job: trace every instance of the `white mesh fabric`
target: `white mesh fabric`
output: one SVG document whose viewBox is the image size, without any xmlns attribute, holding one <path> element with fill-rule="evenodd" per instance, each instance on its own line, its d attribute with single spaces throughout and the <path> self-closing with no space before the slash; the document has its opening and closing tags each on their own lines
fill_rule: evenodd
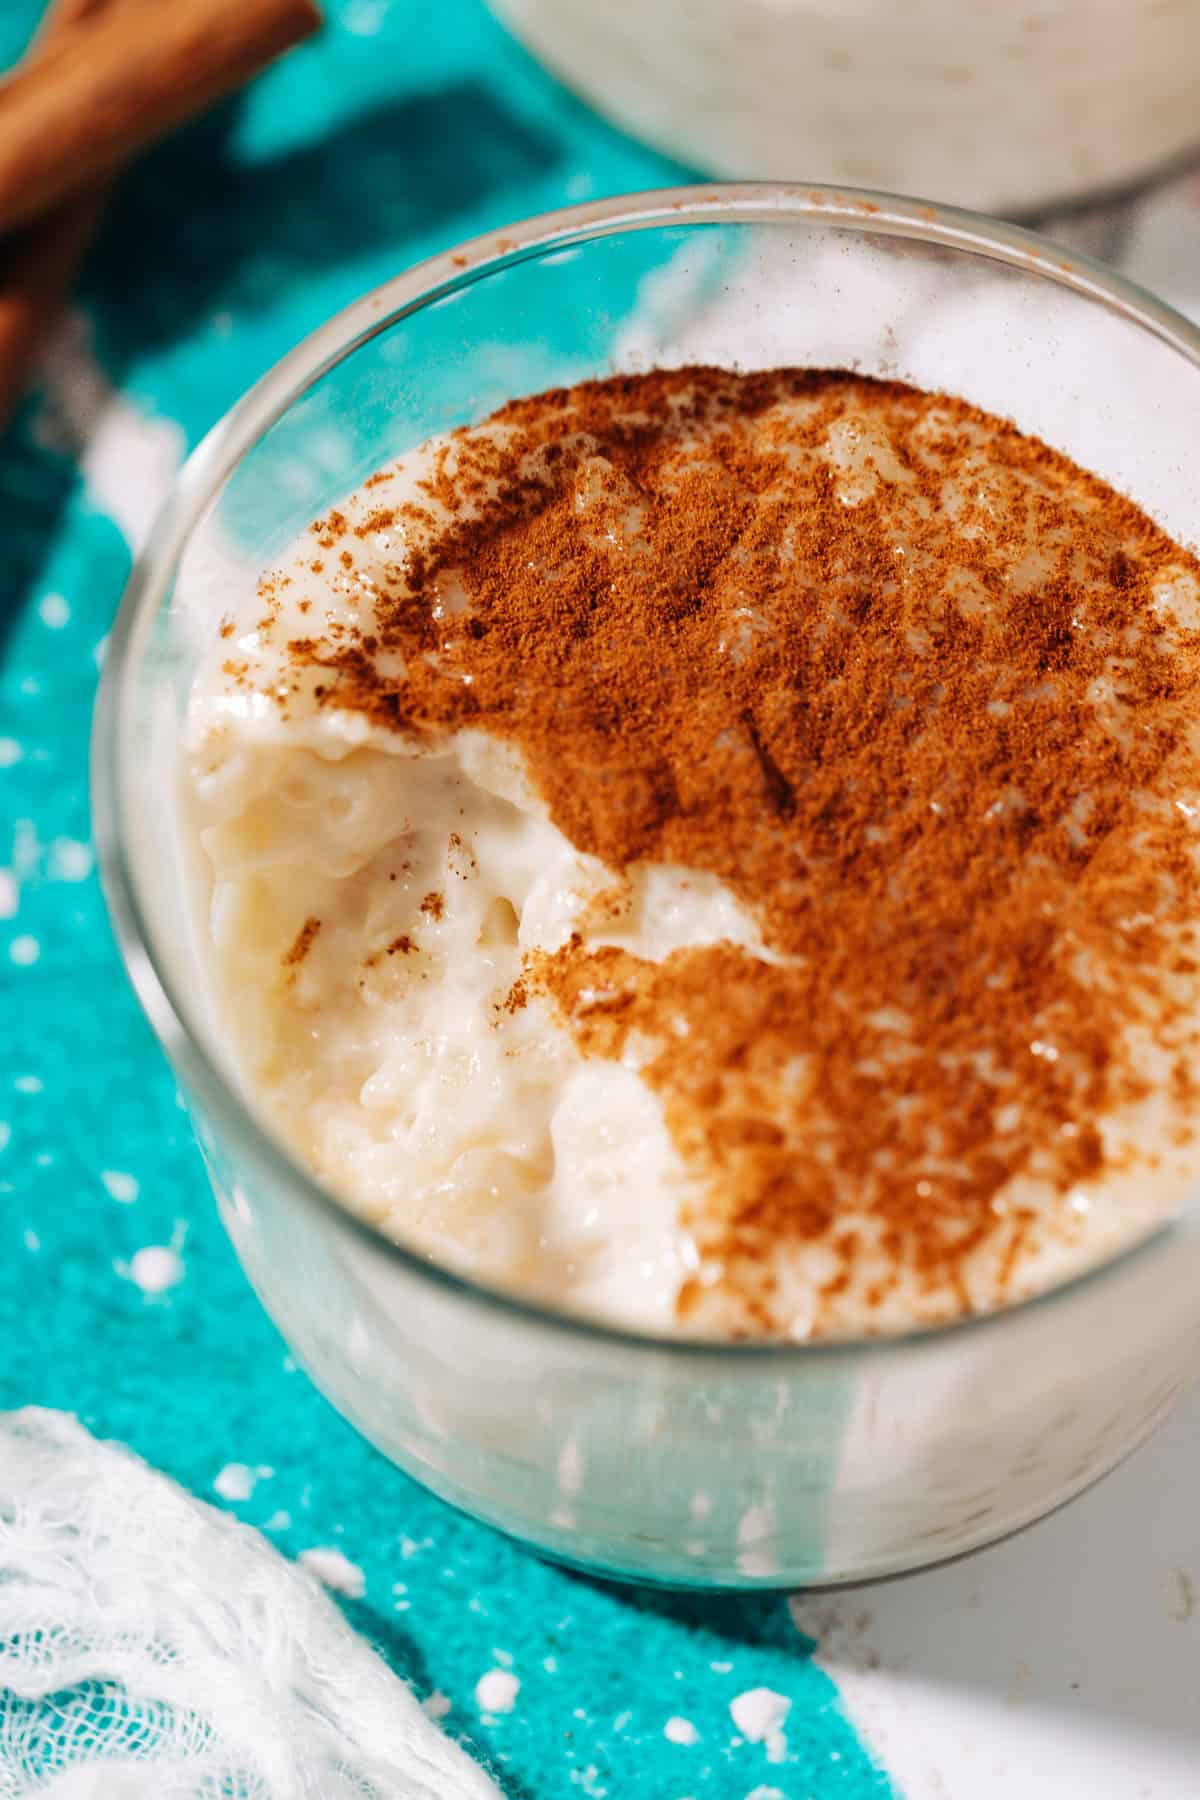
<svg viewBox="0 0 1200 1800">
<path fill-rule="evenodd" d="M 35 1409 L 0 1415 L 0 1800 L 348 1800 L 499 1800 L 485 1774 L 435 1728 L 408 1689 L 352 1631 L 317 1583 L 257 1533 L 199 1501 L 122 1449 L 95 1441 L 72 1417 Z"/>
</svg>

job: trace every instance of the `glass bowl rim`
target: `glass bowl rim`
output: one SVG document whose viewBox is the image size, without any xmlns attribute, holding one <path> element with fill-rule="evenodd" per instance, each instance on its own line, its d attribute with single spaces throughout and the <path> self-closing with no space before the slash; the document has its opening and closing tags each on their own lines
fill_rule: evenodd
<svg viewBox="0 0 1200 1800">
<path fill-rule="evenodd" d="M 971 211 L 876 190 L 777 181 L 740 183 L 706 182 L 613 196 L 543 213 L 474 237 L 410 266 L 339 310 L 275 363 L 211 428 L 185 460 L 131 569 L 112 628 L 95 704 L 91 749 L 92 813 L 102 885 L 120 954 L 136 996 L 180 1079 L 265 1171 L 320 1216 L 447 1295 L 544 1330 L 625 1349 L 678 1357 L 784 1364 L 848 1353 L 885 1355 L 971 1334 L 1019 1329 L 1022 1318 L 1086 1289 L 1145 1256 L 1173 1232 L 1169 1218 L 1104 1260 L 1011 1306 L 894 1333 L 833 1335 L 811 1340 L 728 1340 L 634 1329 L 538 1301 L 460 1273 L 387 1236 L 335 1197 L 262 1123 L 209 1052 L 155 952 L 153 933 L 128 859 L 122 820 L 120 734 L 121 699 L 141 625 L 157 611 L 188 538 L 237 465 L 279 418 L 338 363 L 400 320 L 524 261 L 627 231 L 718 224 L 823 226 L 919 241 L 1009 265 L 1068 289 L 1156 338 L 1200 370 L 1200 329 L 1177 310 L 1091 257 L 1022 227 Z"/>
</svg>

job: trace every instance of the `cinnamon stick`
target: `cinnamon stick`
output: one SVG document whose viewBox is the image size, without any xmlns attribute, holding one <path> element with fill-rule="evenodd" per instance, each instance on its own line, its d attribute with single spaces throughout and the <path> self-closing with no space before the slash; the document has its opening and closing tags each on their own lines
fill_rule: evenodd
<svg viewBox="0 0 1200 1800">
<path fill-rule="evenodd" d="M 95 193 L 64 204 L 48 218 L 25 228 L 0 249 L 0 431 L 5 425 L 19 398 L 38 347 L 54 320 L 92 240 L 103 205 L 103 194 Z M 31 54 L 69 39 L 75 26 L 104 6 L 107 0 L 52 0 Z"/>
<path fill-rule="evenodd" d="M 22 226 L 74 195 L 93 190 L 134 154 L 242 83 L 317 27 L 321 18 L 314 0 L 168 0 L 167 4 L 133 6 L 123 2 L 87 15 L 0 86 L 0 233 Z"/>
</svg>

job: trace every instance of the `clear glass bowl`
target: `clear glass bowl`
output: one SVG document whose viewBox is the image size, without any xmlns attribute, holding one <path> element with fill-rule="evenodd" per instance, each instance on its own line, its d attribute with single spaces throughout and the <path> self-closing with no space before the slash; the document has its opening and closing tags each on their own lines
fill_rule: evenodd
<svg viewBox="0 0 1200 1800">
<path fill-rule="evenodd" d="M 1200 1226 L 1193 1208 L 1105 1267 L 997 1316 L 906 1337 L 795 1346 L 703 1343 L 641 1336 L 554 1313 L 457 1277 L 353 1218 L 262 1127 L 232 1072 L 188 930 L 172 801 L 180 722 L 198 652 L 194 612 L 178 603 L 177 576 L 186 561 L 191 597 L 208 581 L 207 644 L 230 582 L 248 580 L 306 524 L 386 459 L 519 393 L 656 361 L 850 366 L 947 388 L 1006 415 L 1117 484 L 1188 542 L 1200 536 L 1194 445 L 1200 409 L 1200 332 L 1148 295 L 1044 240 L 981 218 L 870 193 L 760 185 L 686 189 L 589 204 L 474 241 L 396 277 L 324 326 L 269 373 L 210 434 L 188 462 L 134 572 L 114 630 L 97 709 L 94 745 L 95 824 L 109 903 L 132 980 L 187 1093 L 222 1215 L 255 1289 L 319 1387 L 388 1457 L 446 1499 L 556 1558 L 603 1573 L 661 1583 L 740 1587 L 842 1583 L 893 1574 L 968 1551 L 1026 1524 L 1094 1481 L 1148 1432 L 1188 1375 L 1200 1346 Z"/>
</svg>

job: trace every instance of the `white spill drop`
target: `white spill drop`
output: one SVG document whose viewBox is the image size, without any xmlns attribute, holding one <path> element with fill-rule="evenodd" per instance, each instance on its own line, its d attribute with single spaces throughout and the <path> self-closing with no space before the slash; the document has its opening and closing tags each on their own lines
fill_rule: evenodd
<svg viewBox="0 0 1200 1800">
<path fill-rule="evenodd" d="M 351 1599 L 362 1598 L 366 1590 L 366 1582 L 363 1570 L 335 1548 L 316 1547 L 300 1552 L 298 1560 L 310 1573 L 326 1587 Z"/>
<path fill-rule="evenodd" d="M 33 935 L 23 934 L 14 938 L 9 947 L 10 960 L 17 966 L 28 967 L 36 963 L 40 955 L 40 944 Z"/>
<path fill-rule="evenodd" d="M 129 1271 L 130 1277 L 146 1294 L 160 1294 L 179 1284 L 184 1278 L 184 1264 L 177 1251 L 169 1246 L 153 1245 L 141 1248 L 133 1256 Z"/>
<path fill-rule="evenodd" d="M 20 761 L 23 753 L 20 743 L 10 737 L 0 737 L 0 768 L 10 767 Z"/>
<path fill-rule="evenodd" d="M 0 868 L 0 920 L 14 917 L 18 910 L 20 899 L 19 888 L 12 870 Z"/>
<path fill-rule="evenodd" d="M 78 883 L 87 880 L 94 866 L 94 854 L 89 844 L 65 836 L 54 839 L 50 847 L 49 871 L 51 879 L 72 883 Z"/>
<path fill-rule="evenodd" d="M 758 1687 L 739 1694 L 729 1703 L 729 1710 L 736 1728 L 747 1741 L 754 1743 L 763 1742 L 780 1732 L 790 1710 L 791 1702 L 788 1698 L 766 1687 Z"/>
<path fill-rule="evenodd" d="M 423 1710 L 432 1719 L 436 1721 L 446 1717 L 451 1709 L 451 1702 L 445 1694 L 435 1690 L 422 1703 Z"/>
<path fill-rule="evenodd" d="M 520 1688 L 520 1682 L 510 1671 L 500 1668 L 493 1668 L 480 1677 L 475 1687 L 475 1699 L 482 1713 L 504 1714 L 512 1711 Z"/>
<path fill-rule="evenodd" d="M 123 1204 L 133 1203 L 138 1198 L 139 1186 L 137 1179 L 127 1172 L 116 1170 L 101 1170 L 100 1180 L 112 1198 Z"/>
<path fill-rule="evenodd" d="M 40 600 L 38 610 L 42 621 L 49 629 L 58 630 L 64 628 L 70 620 L 70 608 L 64 596 L 58 593 L 48 593 Z"/>
<path fill-rule="evenodd" d="M 683 1717 L 673 1716 L 666 1721 L 663 1734 L 668 1741 L 677 1745 L 688 1746 L 696 1744 L 699 1739 L 699 1733 L 692 1722 Z"/>
<path fill-rule="evenodd" d="M 257 1480 L 256 1471 L 247 1465 L 239 1463 L 231 1463 L 222 1468 L 213 1481 L 213 1489 L 221 1498 L 234 1502 L 249 1500 L 252 1496 Z"/>
</svg>

